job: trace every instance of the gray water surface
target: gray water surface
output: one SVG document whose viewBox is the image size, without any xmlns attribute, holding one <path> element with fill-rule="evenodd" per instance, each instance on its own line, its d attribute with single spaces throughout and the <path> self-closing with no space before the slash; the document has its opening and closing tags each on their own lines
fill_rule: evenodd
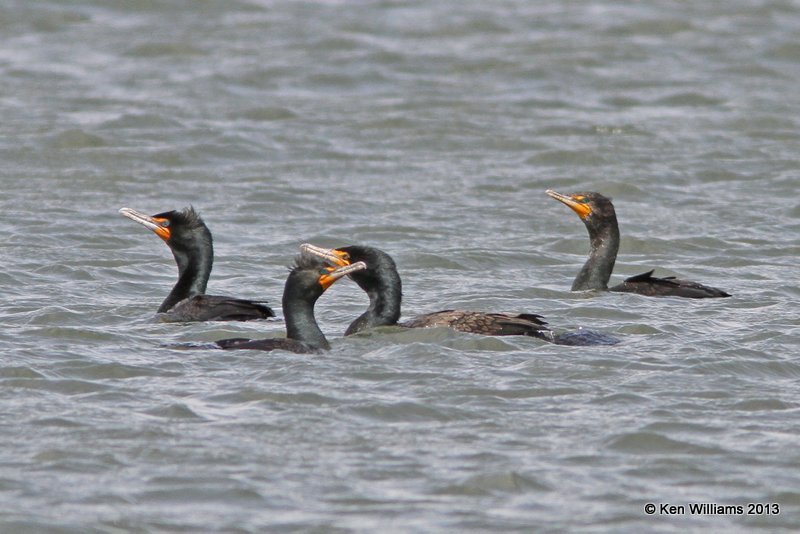
<svg viewBox="0 0 800 534">
<path fill-rule="evenodd" d="M 793 530 L 800 526 L 800 322 L 797 260 L 800 249 L 800 97 L 800 4 L 792 1 L 675 2 L 438 2 L 108 1 L 9 1 L 0 6 L 0 396 L 0 533 L 219 532 L 651 532 Z M 355 283 L 341 280 L 318 301 L 317 317 L 334 348 L 324 355 L 169 349 L 162 344 L 281 334 L 283 321 L 175 325 L 156 322 L 152 315 L 176 279 L 173 259 L 159 238 L 116 213 L 122 205 L 153 214 L 192 204 L 215 235 L 216 261 L 208 291 L 269 300 L 278 311 L 287 267 L 303 241 L 328 247 L 363 242 L 393 254 L 404 280 L 404 316 L 451 308 L 542 313 L 556 331 L 590 328 L 622 339 L 613 347 L 562 347 L 527 338 L 487 338 L 441 330 L 385 332 L 345 339 L 340 335 L 368 302 Z M 596 190 L 614 198 L 623 236 L 614 280 L 651 269 L 723 288 L 734 297 L 701 301 L 568 291 L 588 251 L 587 233 L 575 213 L 543 194 L 546 190 Z M 742 505 L 745 514 L 645 514 L 646 503 Z M 747 503 L 778 503 L 780 515 L 747 515 Z"/>
</svg>

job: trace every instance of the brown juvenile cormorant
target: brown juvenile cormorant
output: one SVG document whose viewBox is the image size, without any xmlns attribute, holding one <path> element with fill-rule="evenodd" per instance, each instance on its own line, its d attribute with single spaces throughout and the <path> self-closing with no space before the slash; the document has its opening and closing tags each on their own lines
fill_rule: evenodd
<svg viewBox="0 0 800 534">
<path fill-rule="evenodd" d="M 120 214 L 146 227 L 163 239 L 172 252 L 178 267 L 179 275 L 177 283 L 158 309 L 160 319 L 171 322 L 208 321 L 243 321 L 275 317 L 272 309 L 258 301 L 222 296 L 205 295 L 205 293 L 213 262 L 213 249 L 211 232 L 193 208 L 189 207 L 181 211 L 171 211 L 149 216 L 129 208 L 119 209 Z"/>
<path fill-rule="evenodd" d="M 269 351 L 279 349 L 299 353 L 309 353 L 330 349 L 329 344 L 314 317 L 314 307 L 317 300 L 336 280 L 367 268 L 366 264 L 359 262 L 336 268 L 325 265 L 316 256 L 301 255 L 297 260 L 286 280 L 282 302 L 287 334 L 286 338 L 272 338 L 252 340 L 240 338 L 226 339 L 215 342 L 216 347 L 228 350 L 237 349 L 245 349 Z"/>
<path fill-rule="evenodd" d="M 345 335 L 351 335 L 371 327 L 395 325 L 408 328 L 431 327 L 447 327 L 463 332 L 495 336 L 516 335 L 525 335 L 539 338 L 549 342 L 554 342 L 554 335 L 541 316 L 533 314 L 490 313 L 455 310 L 446 310 L 420 315 L 402 323 L 398 323 L 401 311 L 402 289 L 401 280 L 394 261 L 387 253 L 373 247 L 365 246 L 348 246 L 335 249 L 325 249 L 304 243 L 300 249 L 305 253 L 314 254 L 337 266 L 344 266 L 357 261 L 363 261 L 368 267 L 364 270 L 352 274 L 351 278 L 366 292 L 370 300 L 368 309 L 348 326 Z"/>
<path fill-rule="evenodd" d="M 608 284 L 615 262 L 620 242 L 620 235 L 614 207 L 610 199 L 597 192 L 584 192 L 565 195 L 547 189 L 548 195 L 570 207 L 583 221 L 589 233 L 591 248 L 589 257 L 572 284 L 572 291 L 593 290 L 603 290 L 634 293 L 649 296 L 674 296 L 692 298 L 730 297 L 728 293 L 719 289 L 694 282 L 677 279 L 673 277 L 658 278 L 652 276 L 653 270 L 625 279 L 622 283 L 609 288 Z"/>
</svg>

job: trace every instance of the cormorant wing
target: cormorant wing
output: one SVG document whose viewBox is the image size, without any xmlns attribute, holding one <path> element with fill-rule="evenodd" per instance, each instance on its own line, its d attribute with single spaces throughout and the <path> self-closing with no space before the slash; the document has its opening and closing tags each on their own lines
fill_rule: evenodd
<svg viewBox="0 0 800 534">
<path fill-rule="evenodd" d="M 215 343 L 222 349 L 227 350 L 239 350 L 243 349 L 267 351 L 278 350 L 284 350 L 296 353 L 315 353 L 320 351 L 302 342 L 293 339 L 283 338 L 250 339 L 242 338 L 231 338 L 216 341 Z"/>
<path fill-rule="evenodd" d="M 159 315 L 162 320 L 169 322 L 214 321 L 244 321 L 270 318 L 275 315 L 271 308 L 258 301 L 222 296 L 207 295 L 203 294 L 190 297 L 179 302 L 165 313 Z"/>
<path fill-rule="evenodd" d="M 669 277 L 652 277 L 653 270 L 627 278 L 624 282 L 608 289 L 614 292 L 628 292 L 648 296 L 676 296 L 688 298 L 701 298 L 727 297 L 731 295 L 722 290 L 695 282 L 677 279 L 673 276 Z"/>
<path fill-rule="evenodd" d="M 403 323 L 402 326 L 411 328 L 424 327 L 448 327 L 463 332 L 497 336 L 516 335 L 526 335 L 552 341 L 552 334 L 541 316 L 533 314 L 492 313 L 452 310 L 444 310 L 437 312 L 421 315 Z"/>
</svg>

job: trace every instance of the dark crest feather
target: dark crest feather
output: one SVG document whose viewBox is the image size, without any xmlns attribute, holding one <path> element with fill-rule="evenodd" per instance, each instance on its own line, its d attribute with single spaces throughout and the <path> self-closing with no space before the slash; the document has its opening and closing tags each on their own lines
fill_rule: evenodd
<svg viewBox="0 0 800 534">
<path fill-rule="evenodd" d="M 191 205 L 181 210 L 174 210 L 154 215 L 153 218 L 164 218 L 170 220 L 172 224 L 176 224 L 190 228 L 195 228 L 204 226 L 204 221 Z"/>
<path fill-rule="evenodd" d="M 288 268 L 290 272 L 296 272 L 301 270 L 316 269 L 322 269 L 326 264 L 320 259 L 315 256 L 307 254 L 300 254 L 295 257 L 293 265 L 289 266 Z"/>
</svg>

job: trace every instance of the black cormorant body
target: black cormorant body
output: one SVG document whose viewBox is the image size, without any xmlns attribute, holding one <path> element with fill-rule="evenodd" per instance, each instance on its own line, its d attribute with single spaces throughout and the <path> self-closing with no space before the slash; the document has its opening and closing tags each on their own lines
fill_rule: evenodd
<svg viewBox="0 0 800 534">
<path fill-rule="evenodd" d="M 206 295 L 205 293 L 213 262 L 213 245 L 211 233 L 203 221 L 192 207 L 179 211 L 171 211 L 149 216 L 128 208 L 119 209 L 122 215 L 146 227 L 163 239 L 172 252 L 178 267 L 178 280 L 172 290 L 157 310 L 162 320 L 172 322 L 209 321 L 244 321 L 274 317 L 274 312 L 262 302 L 223 296 Z"/>
<path fill-rule="evenodd" d="M 614 207 L 610 199 L 597 192 L 583 192 L 566 195 L 548 189 L 547 194 L 571 208 L 583 221 L 588 231 L 590 239 L 590 255 L 572 284 L 572 291 L 592 290 L 606 290 L 614 292 L 626 292 L 649 296 L 673 296 L 691 298 L 729 297 L 728 292 L 694 282 L 668 277 L 660 278 L 652 276 L 653 270 L 626 279 L 620 284 L 610 287 L 608 285 L 614 266 L 620 242 L 620 234 Z"/>
<path fill-rule="evenodd" d="M 536 337 L 550 342 L 554 341 L 553 332 L 549 329 L 541 316 L 533 314 L 490 313 L 456 310 L 445 310 L 421 315 L 398 324 L 401 312 L 402 290 L 401 280 L 394 261 L 388 254 L 376 248 L 367 246 L 348 246 L 330 250 L 304 244 L 300 248 L 308 253 L 315 254 L 335 265 L 347 265 L 352 262 L 363 261 L 368 267 L 364 270 L 354 273 L 350 276 L 367 294 L 370 300 L 369 308 L 350 324 L 344 335 L 350 335 L 372 327 L 395 325 L 408 328 L 433 327 L 447 327 L 463 332 L 494 336 L 521 335 Z"/>
<path fill-rule="evenodd" d="M 314 314 L 314 306 L 319 297 L 337 280 L 347 275 L 367 268 L 363 261 L 336 268 L 327 266 L 316 257 L 305 255 L 299 257 L 286 280 L 282 302 L 287 334 L 286 338 L 272 338 L 252 340 L 240 338 L 226 339 L 215 342 L 218 348 L 229 350 L 234 349 L 246 349 L 268 351 L 280 349 L 298 353 L 312 353 L 330 349 L 329 343 L 317 323 Z"/>
</svg>

